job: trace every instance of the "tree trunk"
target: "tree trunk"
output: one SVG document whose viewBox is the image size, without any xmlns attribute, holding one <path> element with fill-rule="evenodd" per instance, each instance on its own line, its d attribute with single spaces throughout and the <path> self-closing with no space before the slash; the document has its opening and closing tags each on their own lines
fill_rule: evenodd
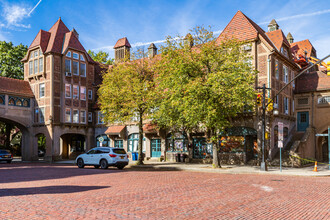
<svg viewBox="0 0 330 220">
<path fill-rule="evenodd" d="M 213 164 L 212 164 L 214 168 L 221 168 L 220 160 L 219 155 L 219 147 L 218 136 L 216 132 L 215 132 L 212 128 L 211 133 L 212 140 L 218 140 L 216 141 L 212 141 L 213 151 Z"/>
<path fill-rule="evenodd" d="M 14 127 L 10 124 L 6 124 L 6 129 L 5 133 L 6 137 L 5 142 L 5 148 L 8 149 L 10 148 L 11 138 L 11 131 L 13 128 Z"/>
<path fill-rule="evenodd" d="M 143 143 L 143 122 L 142 113 L 140 113 L 139 117 L 139 121 L 138 125 L 139 129 L 139 136 L 138 153 L 138 160 L 137 164 L 140 165 L 144 164 L 143 163 L 143 157 L 142 153 Z"/>
</svg>

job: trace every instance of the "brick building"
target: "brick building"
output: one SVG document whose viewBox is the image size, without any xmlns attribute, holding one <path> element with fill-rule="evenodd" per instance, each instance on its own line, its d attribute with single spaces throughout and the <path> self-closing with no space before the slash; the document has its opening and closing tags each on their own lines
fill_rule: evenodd
<svg viewBox="0 0 330 220">
<path fill-rule="evenodd" d="M 74 158 L 78 154 L 95 146 L 124 147 L 130 154 L 137 151 L 138 138 L 138 128 L 134 123 L 123 125 L 105 125 L 102 120 L 102 115 L 96 103 L 97 85 L 102 82 L 100 77 L 102 68 L 99 64 L 93 61 L 79 41 L 79 35 L 75 29 L 69 30 L 60 18 L 49 31 L 40 30 L 28 49 L 27 55 L 22 61 L 24 65 L 24 80 L 29 83 L 31 92 L 30 97 L 30 122 L 22 123 L 22 127 L 27 129 L 32 139 L 27 142 L 31 145 L 26 154 L 26 159 L 37 159 L 37 137 L 44 134 L 46 138 L 46 158 L 54 157 L 60 159 Z M 266 32 L 254 22 L 240 11 L 238 11 L 215 41 L 219 43 L 225 39 L 234 38 L 248 43 L 242 48 L 252 56 L 252 64 L 259 72 L 254 86 L 266 85 L 270 89 L 266 97 L 271 98 L 304 67 L 299 62 L 299 56 L 316 56 L 316 50 L 308 40 L 295 42 L 290 32 L 286 37 L 275 20 L 271 21 Z M 278 122 L 282 122 L 284 126 L 284 147 L 289 147 L 296 138 L 301 125 L 296 123 L 297 115 L 301 115 L 301 111 L 294 108 L 296 102 L 301 103 L 300 96 L 308 96 L 327 97 L 327 93 L 314 93 L 320 90 L 301 90 L 297 83 L 302 85 L 308 83 L 310 79 L 301 78 L 298 82 L 294 82 L 275 98 L 274 107 L 278 109 L 280 114 L 274 117 L 270 112 L 266 117 L 268 138 L 265 145 L 269 150 L 269 157 L 273 159 L 278 150 L 277 143 Z M 144 126 L 143 149 L 147 158 L 157 158 L 163 156 L 170 160 L 174 160 L 176 153 L 185 153 L 193 160 L 202 160 L 212 153 L 211 146 L 206 142 L 205 133 L 192 134 L 193 140 L 192 146 L 188 146 L 187 135 L 182 133 L 172 134 L 158 130 L 152 125 L 146 122 Z M 234 126 L 225 134 L 226 143 L 236 143 L 236 147 L 223 154 L 223 158 L 232 161 L 246 162 L 254 157 L 253 150 L 255 143 L 261 144 L 261 126 L 261 114 L 259 110 L 253 113 L 248 113 L 234 121 Z M 116 61 L 126 58 L 130 55 L 131 45 L 126 37 L 118 40 L 114 47 Z M 310 155 L 314 154 L 321 158 L 323 154 L 316 155 L 311 146 L 298 148 Z M 154 56 L 158 53 L 156 46 L 152 43 L 148 49 L 149 56 Z M 7 103 L 9 98 L 0 89 L 0 114 L 1 112 L 1 98 Z M 316 103 L 314 107 L 308 103 L 303 111 L 309 111 L 320 106 Z M 316 119 L 306 127 L 318 123 L 330 123 Z M 317 152 L 323 151 L 317 146 Z M 324 126 L 317 131 L 321 133 Z M 293 97 L 296 88 L 297 96 Z M 313 75 L 320 76 L 318 72 Z M 321 143 L 325 141 L 316 140 Z"/>
</svg>

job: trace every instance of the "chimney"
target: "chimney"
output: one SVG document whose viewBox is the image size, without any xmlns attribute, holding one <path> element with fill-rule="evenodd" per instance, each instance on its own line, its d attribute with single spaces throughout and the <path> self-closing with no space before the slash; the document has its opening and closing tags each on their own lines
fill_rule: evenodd
<svg viewBox="0 0 330 220">
<path fill-rule="evenodd" d="M 148 48 L 148 57 L 151 58 L 155 56 L 156 54 L 157 56 L 157 48 L 152 42 Z"/>
<path fill-rule="evenodd" d="M 114 47 L 115 53 L 115 62 L 119 62 L 120 60 L 129 59 L 130 57 L 130 50 L 131 46 L 129 42 L 126 37 L 125 37 L 118 40 Z"/>
<path fill-rule="evenodd" d="M 268 32 L 274 31 L 279 29 L 279 26 L 275 20 L 274 18 L 269 24 L 268 27 Z"/>
<path fill-rule="evenodd" d="M 289 32 L 286 38 L 287 38 L 287 39 L 290 44 L 294 42 L 294 39 L 290 32 Z"/>
<path fill-rule="evenodd" d="M 75 28 L 73 28 L 72 31 L 75 35 L 77 38 L 78 39 L 79 39 L 79 35 L 77 31 L 76 32 Z"/>
</svg>

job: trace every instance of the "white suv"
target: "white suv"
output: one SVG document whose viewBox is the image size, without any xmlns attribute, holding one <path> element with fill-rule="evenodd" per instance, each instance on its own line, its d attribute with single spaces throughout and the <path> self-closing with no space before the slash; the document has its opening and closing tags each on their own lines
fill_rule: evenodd
<svg viewBox="0 0 330 220">
<path fill-rule="evenodd" d="M 101 167 L 103 169 L 107 169 L 109 165 L 110 166 L 113 166 L 118 168 L 119 169 L 123 169 L 129 162 L 128 156 L 123 148 L 98 147 L 97 147 L 90 150 L 86 153 L 79 155 L 76 159 L 76 163 L 79 168 L 84 168 L 85 165 L 91 165 L 97 168 Z"/>
</svg>

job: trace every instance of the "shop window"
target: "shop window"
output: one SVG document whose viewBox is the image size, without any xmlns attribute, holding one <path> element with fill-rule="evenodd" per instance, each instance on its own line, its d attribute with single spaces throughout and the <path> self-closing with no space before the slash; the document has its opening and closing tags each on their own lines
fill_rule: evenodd
<svg viewBox="0 0 330 220">
<path fill-rule="evenodd" d="M 138 151 L 139 135 L 138 133 L 135 133 L 128 136 L 128 151 L 131 152 L 136 152 Z M 143 138 L 143 142 L 142 151 L 145 151 L 145 138 Z"/>
<path fill-rule="evenodd" d="M 4 95 L 0 95 L 0 105 L 5 105 L 5 96 Z"/>
<path fill-rule="evenodd" d="M 178 133 L 176 134 L 173 135 L 173 137 L 170 133 L 169 136 L 167 138 L 168 141 L 167 146 L 168 151 L 177 152 L 187 152 L 187 145 L 188 141 L 187 140 L 186 135 L 185 135 Z"/>
<path fill-rule="evenodd" d="M 204 159 L 206 156 L 211 155 L 212 155 L 213 151 L 213 145 L 211 143 L 207 143 L 205 138 L 194 138 L 193 141 L 193 157 L 199 159 Z"/>
<path fill-rule="evenodd" d="M 244 136 L 223 136 L 225 137 L 221 137 L 221 139 L 220 143 L 221 147 L 220 148 L 221 152 L 234 153 L 240 153 L 244 152 Z"/>
<path fill-rule="evenodd" d="M 114 143 L 115 147 L 119 148 L 123 148 L 123 140 L 115 140 Z"/>
</svg>

